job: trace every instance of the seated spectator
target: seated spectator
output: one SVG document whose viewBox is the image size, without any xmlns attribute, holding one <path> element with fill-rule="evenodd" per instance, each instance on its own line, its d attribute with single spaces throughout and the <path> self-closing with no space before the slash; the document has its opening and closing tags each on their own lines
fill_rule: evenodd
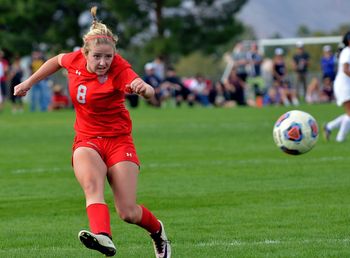
<svg viewBox="0 0 350 258">
<path fill-rule="evenodd" d="M 210 85 L 208 85 L 207 81 L 203 75 L 199 74 L 197 74 L 195 78 L 192 81 L 189 86 L 190 91 L 194 94 L 196 101 L 200 103 L 202 105 L 206 107 L 211 105 L 210 104 L 209 99 Z"/>
<path fill-rule="evenodd" d="M 280 105 L 282 101 L 281 102 L 281 97 L 278 91 L 278 88 L 276 87 L 269 87 L 263 98 L 263 104 L 264 106 L 275 105 Z"/>
<path fill-rule="evenodd" d="M 333 83 L 332 78 L 327 76 L 325 76 L 322 81 L 322 87 L 320 95 L 320 99 L 322 103 L 331 102 L 334 100 Z"/>
<path fill-rule="evenodd" d="M 246 105 L 245 94 L 245 83 L 237 74 L 235 69 L 232 69 L 232 70 L 228 78 L 224 83 L 225 87 L 226 100 L 230 101 L 234 101 L 237 105 Z"/>
<path fill-rule="evenodd" d="M 144 68 L 145 70 L 145 74 L 143 78 L 144 81 L 153 87 L 155 91 L 155 95 L 149 101 L 148 99 L 148 103 L 154 106 L 159 107 L 161 106 L 162 99 L 161 80 L 155 73 L 155 65 L 152 63 L 147 63 Z M 132 94 L 135 95 L 137 96 L 138 99 L 138 95 L 136 94 Z"/>
<path fill-rule="evenodd" d="M 306 102 L 310 104 L 319 103 L 324 103 L 333 101 L 334 98 L 333 93 L 333 87 L 332 78 L 327 76 L 323 79 L 322 84 L 322 88 L 319 81 L 316 77 L 313 78 L 307 88 Z"/>
<path fill-rule="evenodd" d="M 297 98 L 296 90 L 291 87 L 289 82 L 285 81 L 274 80 L 273 84 L 268 90 L 264 97 L 264 105 L 271 105 L 271 104 L 288 106 L 292 103 L 294 105 L 299 105 Z"/>
<path fill-rule="evenodd" d="M 165 78 L 161 85 L 162 93 L 164 97 L 168 96 L 169 97 L 173 97 L 175 98 L 176 106 L 180 106 L 183 101 L 187 102 L 189 106 L 193 106 L 195 98 L 194 94 L 186 87 L 181 79 L 177 74 L 175 69 L 173 67 L 169 67 L 166 72 Z"/>
<path fill-rule="evenodd" d="M 62 86 L 58 84 L 57 84 L 53 86 L 53 94 L 52 96 L 51 103 L 49 106 L 49 110 L 57 110 L 64 109 L 69 107 L 69 101 L 68 97 L 64 94 Z"/>
<path fill-rule="evenodd" d="M 281 48 L 276 48 L 275 51 L 275 55 L 273 59 L 273 87 L 275 87 L 280 97 L 280 100 L 284 106 L 289 106 L 292 101 L 293 106 L 294 105 L 299 105 L 299 101 L 298 101 L 296 89 L 292 87 L 289 80 L 288 79 L 286 65 L 284 57 L 284 50 Z"/>
<path fill-rule="evenodd" d="M 214 106 L 219 107 L 232 107 L 236 106 L 236 102 L 232 100 L 229 99 L 230 96 L 226 91 L 224 83 L 220 81 L 216 81 L 210 91 L 209 96 L 210 103 Z"/>
<path fill-rule="evenodd" d="M 315 76 L 308 85 L 307 88 L 307 90 L 305 98 L 306 103 L 310 104 L 319 103 L 320 101 L 320 93 L 321 95 L 320 83 L 319 81 Z"/>
</svg>

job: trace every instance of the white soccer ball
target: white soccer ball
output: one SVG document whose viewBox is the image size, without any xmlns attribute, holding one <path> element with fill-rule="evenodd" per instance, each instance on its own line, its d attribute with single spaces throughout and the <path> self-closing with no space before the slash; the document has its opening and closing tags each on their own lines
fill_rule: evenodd
<svg viewBox="0 0 350 258">
<path fill-rule="evenodd" d="M 295 155 L 299 155 L 305 153 L 309 151 L 313 148 L 316 143 L 318 139 L 319 131 L 317 122 L 313 116 L 306 112 L 297 110 L 293 110 L 285 113 L 277 120 L 274 126 L 273 131 L 273 137 L 276 144 L 281 150 L 288 154 Z"/>
</svg>

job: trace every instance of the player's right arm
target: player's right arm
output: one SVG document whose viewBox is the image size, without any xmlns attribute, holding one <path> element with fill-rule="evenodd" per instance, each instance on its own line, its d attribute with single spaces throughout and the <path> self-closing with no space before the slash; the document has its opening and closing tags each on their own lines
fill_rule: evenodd
<svg viewBox="0 0 350 258">
<path fill-rule="evenodd" d="M 33 74 L 27 79 L 21 83 L 14 87 L 14 95 L 19 96 L 25 96 L 27 93 L 35 83 L 46 78 L 57 71 L 62 67 L 62 65 L 61 61 L 64 54 L 60 54 L 48 60 Z"/>
</svg>

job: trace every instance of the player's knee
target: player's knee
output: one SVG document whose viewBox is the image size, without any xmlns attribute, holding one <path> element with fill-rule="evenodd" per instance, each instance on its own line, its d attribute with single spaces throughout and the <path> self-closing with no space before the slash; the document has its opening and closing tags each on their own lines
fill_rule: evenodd
<svg viewBox="0 0 350 258">
<path fill-rule="evenodd" d="M 132 223 L 132 224 L 136 223 L 137 217 L 136 219 L 137 215 L 135 208 L 132 206 L 128 206 L 130 207 L 122 207 L 118 208 L 118 214 L 120 218 L 124 221 L 128 223 Z"/>
<path fill-rule="evenodd" d="M 96 182 L 90 181 L 86 183 L 85 183 L 83 187 L 84 192 L 86 196 L 94 196 L 99 194 L 103 189 L 100 189 L 99 185 Z"/>
</svg>

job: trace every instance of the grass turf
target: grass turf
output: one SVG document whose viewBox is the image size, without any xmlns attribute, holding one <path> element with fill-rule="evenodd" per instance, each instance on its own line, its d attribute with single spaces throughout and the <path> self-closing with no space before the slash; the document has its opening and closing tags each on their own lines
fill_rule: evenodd
<svg viewBox="0 0 350 258">
<path fill-rule="evenodd" d="M 142 163 L 138 191 L 138 201 L 151 209 L 165 224 L 168 236 L 172 240 L 173 257 L 189 258 L 224 257 L 350 257 L 349 221 L 350 205 L 349 141 L 341 144 L 332 141 L 327 143 L 321 137 L 312 152 L 299 156 L 291 156 L 283 153 L 273 144 L 272 127 L 277 118 L 288 109 L 284 107 L 217 109 L 193 108 L 177 108 L 156 109 L 146 107 L 131 110 L 134 126 L 134 140 Z M 70 111 L 47 113 L 26 113 L 13 115 L 6 109 L 0 116 L 0 257 L 103 257 L 99 253 L 84 248 L 77 239 L 77 233 L 88 225 L 84 205 L 84 196 L 74 177 L 70 163 L 73 132 L 74 113 Z M 111 210 L 112 229 L 117 250 L 117 257 L 154 257 L 151 241 L 144 230 L 121 221 L 114 212 L 110 190 L 106 189 L 106 198 Z M 341 113 L 341 109 L 331 105 L 302 106 L 297 108 L 311 113 L 321 125 Z"/>
</svg>

